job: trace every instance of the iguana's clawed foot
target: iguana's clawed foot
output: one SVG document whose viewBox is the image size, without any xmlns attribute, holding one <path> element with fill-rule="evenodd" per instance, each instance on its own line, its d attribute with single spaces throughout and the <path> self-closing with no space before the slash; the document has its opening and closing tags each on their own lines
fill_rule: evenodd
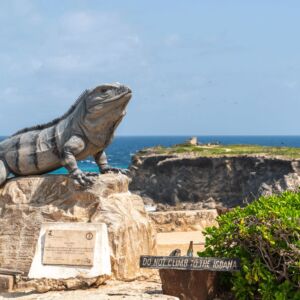
<svg viewBox="0 0 300 300">
<path fill-rule="evenodd" d="M 102 175 L 103 174 L 110 173 L 120 173 L 124 175 L 128 175 L 129 174 L 129 170 L 128 169 L 124 169 L 111 167 L 108 167 L 101 170 Z"/>
<path fill-rule="evenodd" d="M 84 174 L 87 176 L 96 177 L 94 176 L 99 176 L 99 173 L 95 172 L 85 172 Z"/>
<path fill-rule="evenodd" d="M 91 185 L 94 181 L 94 177 L 98 175 L 97 173 L 85 173 L 80 170 L 76 170 L 70 174 L 73 179 L 74 179 L 75 183 L 80 185 L 83 186 Z"/>
<path fill-rule="evenodd" d="M 82 186 L 87 186 L 93 184 L 94 181 L 96 176 L 100 175 L 99 174 L 94 172 L 82 172 L 82 171 L 78 169 L 70 173 L 71 178 L 73 178 L 75 183 Z M 103 174 L 110 173 L 116 173 L 120 174 L 128 175 L 129 171 L 128 169 L 124 169 L 109 167 L 106 168 L 101 170 L 102 175 Z"/>
</svg>

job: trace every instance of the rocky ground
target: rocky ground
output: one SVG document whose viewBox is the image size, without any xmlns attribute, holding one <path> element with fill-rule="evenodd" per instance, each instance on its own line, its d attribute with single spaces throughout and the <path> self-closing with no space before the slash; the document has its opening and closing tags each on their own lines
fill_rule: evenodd
<svg viewBox="0 0 300 300">
<path fill-rule="evenodd" d="M 20 300 L 18 299 L 31 300 L 100 300 L 128 300 L 151 299 L 172 300 L 179 299 L 172 296 L 162 295 L 161 285 L 159 282 L 149 281 L 136 281 L 130 282 L 112 281 L 108 281 L 106 284 L 96 289 L 80 290 L 73 291 L 51 292 L 46 293 L 42 294 L 30 293 L 4 293 L 0 294 L 0 300 L 9 299 L 13 299 Z"/>
</svg>

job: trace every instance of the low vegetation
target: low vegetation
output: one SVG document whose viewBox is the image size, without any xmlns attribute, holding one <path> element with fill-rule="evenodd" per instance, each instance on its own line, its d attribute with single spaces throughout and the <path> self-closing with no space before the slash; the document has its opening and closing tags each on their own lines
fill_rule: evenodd
<svg viewBox="0 0 300 300">
<path fill-rule="evenodd" d="M 150 150 L 145 149 L 144 151 L 146 154 L 149 150 L 153 153 L 160 154 L 188 153 L 192 153 L 203 156 L 221 156 L 250 155 L 278 156 L 289 158 L 300 158 L 300 148 L 286 147 L 276 147 L 253 145 L 208 145 L 204 145 L 206 144 L 196 146 L 192 145 L 183 144 L 181 145 L 175 145 L 171 147 L 167 147 L 159 146 L 148 149 Z"/>
<path fill-rule="evenodd" d="M 204 252 L 198 253 L 201 256 L 217 257 L 240 258 L 242 268 L 240 272 L 226 273 L 222 273 L 223 284 L 229 286 L 234 293 L 237 299 L 290 300 L 300 300 L 300 192 L 284 192 L 283 194 L 266 197 L 262 197 L 243 208 L 238 207 L 227 213 L 218 217 L 218 227 L 213 227 L 207 228 L 205 232 L 206 238 L 206 247 Z"/>
</svg>

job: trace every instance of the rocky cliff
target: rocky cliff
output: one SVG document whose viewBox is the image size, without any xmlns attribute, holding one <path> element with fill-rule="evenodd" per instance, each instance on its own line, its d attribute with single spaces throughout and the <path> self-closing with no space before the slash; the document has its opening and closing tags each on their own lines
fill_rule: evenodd
<svg viewBox="0 0 300 300">
<path fill-rule="evenodd" d="M 195 203 L 197 208 L 212 208 L 217 205 L 221 205 L 225 207 L 233 207 L 237 205 L 244 205 L 261 195 L 276 193 L 289 189 L 297 189 L 300 185 L 300 159 L 291 159 L 280 157 L 272 157 L 260 155 L 247 156 L 247 155 L 202 156 L 192 153 L 163 154 L 153 153 L 153 151 L 141 151 L 134 156 L 131 168 L 131 173 L 132 181 L 130 185 L 131 190 L 141 194 L 146 198 L 149 197 L 158 203 L 174 205 L 182 205 L 182 203 Z"/>
</svg>

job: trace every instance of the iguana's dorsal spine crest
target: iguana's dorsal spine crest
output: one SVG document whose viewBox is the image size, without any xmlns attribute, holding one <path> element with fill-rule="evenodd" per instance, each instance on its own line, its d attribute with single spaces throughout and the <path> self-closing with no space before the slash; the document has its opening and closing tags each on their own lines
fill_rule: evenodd
<svg viewBox="0 0 300 300">
<path fill-rule="evenodd" d="M 59 122 L 67 117 L 72 113 L 73 113 L 76 108 L 80 102 L 84 100 L 88 92 L 88 90 L 84 90 L 80 95 L 75 102 L 65 114 L 60 117 L 53 120 L 47 123 L 34 126 L 25 128 L 21 130 L 20 130 L 11 136 L 15 136 L 26 132 L 38 130 L 42 130 L 46 128 L 48 128 L 59 123 Z"/>
</svg>

